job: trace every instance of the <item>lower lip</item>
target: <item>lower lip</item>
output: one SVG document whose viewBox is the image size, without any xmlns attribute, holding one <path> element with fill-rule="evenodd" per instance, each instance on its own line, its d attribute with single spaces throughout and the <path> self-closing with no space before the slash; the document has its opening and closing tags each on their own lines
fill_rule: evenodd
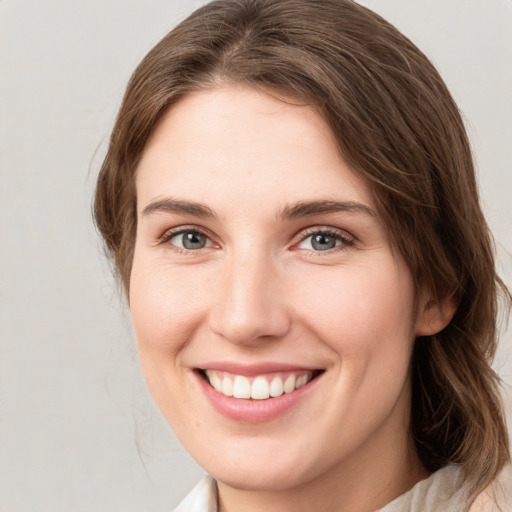
<svg viewBox="0 0 512 512">
<path fill-rule="evenodd" d="M 310 392 L 321 375 L 317 376 L 302 387 L 295 390 L 290 393 L 286 393 L 280 396 L 263 400 L 245 399 L 238 399 L 233 397 L 229 397 L 218 392 L 196 372 L 194 372 L 195 376 L 199 382 L 200 386 L 207 398 L 216 410 L 223 415 L 233 420 L 248 423 L 258 423 L 269 422 L 282 416 L 295 406 L 299 404 Z"/>
</svg>

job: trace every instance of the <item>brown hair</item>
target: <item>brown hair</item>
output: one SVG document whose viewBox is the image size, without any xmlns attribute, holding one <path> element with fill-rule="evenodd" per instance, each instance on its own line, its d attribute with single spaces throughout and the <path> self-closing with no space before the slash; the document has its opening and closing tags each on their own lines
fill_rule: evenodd
<svg viewBox="0 0 512 512">
<path fill-rule="evenodd" d="M 473 494 L 488 485 L 510 457 L 498 388 L 499 379 L 490 366 L 496 347 L 497 295 L 501 287 L 508 301 L 510 296 L 495 273 L 492 239 L 480 208 L 471 153 L 461 116 L 446 86 L 428 59 L 404 36 L 376 14 L 349 0 L 219 0 L 200 8 L 165 37 L 143 60 L 130 80 L 98 180 L 94 208 L 95 219 L 126 290 L 129 285 L 137 219 L 136 212 L 135 173 L 141 153 L 158 120 L 167 108 L 191 91 L 227 83 L 241 83 L 300 99 L 314 107 L 331 127 L 344 159 L 371 187 L 394 248 L 401 253 L 410 268 L 418 291 L 426 291 L 440 300 L 453 293 L 459 306 L 451 323 L 438 334 L 417 339 L 412 364 L 412 435 L 424 467 L 432 471 L 451 463 L 460 464 Z"/>
</svg>

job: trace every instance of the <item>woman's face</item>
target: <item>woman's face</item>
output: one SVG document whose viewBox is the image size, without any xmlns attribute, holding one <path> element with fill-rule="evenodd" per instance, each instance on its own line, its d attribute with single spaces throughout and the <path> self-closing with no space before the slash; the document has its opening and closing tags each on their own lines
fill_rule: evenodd
<svg viewBox="0 0 512 512">
<path fill-rule="evenodd" d="M 409 407 L 409 366 L 412 348 L 420 319 L 413 317 L 414 291 L 411 276 L 402 258 L 392 249 L 368 187 L 348 167 L 338 153 L 332 133 L 311 107 L 286 103 L 249 88 L 230 86 L 191 94 L 172 107 L 163 118 L 146 147 L 136 175 L 138 224 L 130 290 L 130 304 L 144 372 L 150 389 L 161 410 L 188 451 L 209 473 L 228 486 L 249 489 L 290 489 L 334 475 L 356 474 L 391 465 L 407 451 Z"/>
</svg>

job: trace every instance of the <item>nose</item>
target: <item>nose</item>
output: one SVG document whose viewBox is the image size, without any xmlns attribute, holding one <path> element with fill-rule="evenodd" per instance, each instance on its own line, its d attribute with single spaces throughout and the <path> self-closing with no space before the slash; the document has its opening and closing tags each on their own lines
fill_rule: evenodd
<svg viewBox="0 0 512 512">
<path fill-rule="evenodd" d="M 212 331 L 235 344 L 242 345 L 255 346 L 264 341 L 283 337 L 291 328 L 291 315 L 283 294 L 279 292 L 282 283 L 275 265 L 266 257 L 252 255 L 248 257 L 241 254 L 239 258 L 233 257 L 230 262 L 226 263 L 219 277 L 220 282 L 218 300 L 211 312 L 210 323 Z"/>
</svg>

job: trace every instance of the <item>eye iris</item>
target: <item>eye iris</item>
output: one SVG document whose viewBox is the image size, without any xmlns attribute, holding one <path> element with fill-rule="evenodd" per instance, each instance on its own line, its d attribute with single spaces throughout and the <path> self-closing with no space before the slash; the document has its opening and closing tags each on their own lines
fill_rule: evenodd
<svg viewBox="0 0 512 512">
<path fill-rule="evenodd" d="M 200 249 L 206 246 L 206 236 L 200 233 L 196 232 L 188 232 L 183 234 L 182 239 L 182 243 L 184 248 L 189 249 Z"/>
<path fill-rule="evenodd" d="M 312 247 L 316 250 L 323 251 L 331 249 L 335 247 L 336 241 L 335 237 L 325 234 L 320 233 L 313 235 L 311 241 Z"/>
</svg>

